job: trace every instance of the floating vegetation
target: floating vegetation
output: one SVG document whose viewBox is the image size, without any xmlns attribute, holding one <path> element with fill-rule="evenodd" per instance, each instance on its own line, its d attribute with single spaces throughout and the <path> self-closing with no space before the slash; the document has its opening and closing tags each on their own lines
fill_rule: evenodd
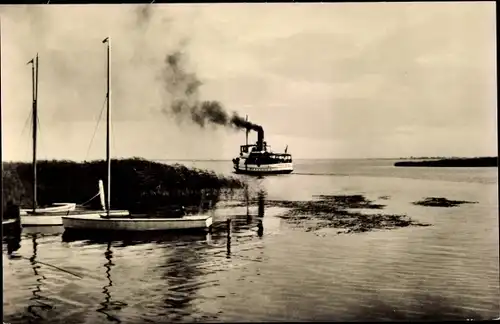
<svg viewBox="0 0 500 324">
<path fill-rule="evenodd" d="M 280 217 L 287 220 L 290 223 L 302 228 L 306 231 L 315 231 L 324 228 L 331 228 L 342 229 L 337 233 L 355 233 L 366 232 L 378 229 L 391 229 L 412 226 L 429 226 L 429 224 L 423 224 L 412 220 L 405 215 L 373 214 L 366 214 L 348 211 L 348 209 L 383 209 L 384 205 L 376 204 L 368 200 L 363 195 L 343 195 L 331 196 L 321 195 L 310 201 L 267 201 L 266 203 L 271 206 L 289 208 L 290 210 Z"/>
<path fill-rule="evenodd" d="M 467 204 L 478 203 L 476 202 L 463 201 L 455 200 L 449 200 L 445 198 L 441 197 L 428 197 L 420 201 L 413 202 L 413 204 L 422 206 L 431 207 L 454 207 L 458 206 L 462 204 Z"/>
<path fill-rule="evenodd" d="M 386 205 L 375 204 L 371 201 L 366 199 L 364 196 L 360 195 L 315 195 L 314 198 L 318 199 L 319 202 L 327 202 L 334 205 L 336 207 L 340 208 L 363 209 L 383 209 Z"/>
</svg>

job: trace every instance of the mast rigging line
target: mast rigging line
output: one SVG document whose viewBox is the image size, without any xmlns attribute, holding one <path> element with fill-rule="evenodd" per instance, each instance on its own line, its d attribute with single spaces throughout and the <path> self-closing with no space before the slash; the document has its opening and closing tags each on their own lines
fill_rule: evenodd
<svg viewBox="0 0 500 324">
<path fill-rule="evenodd" d="M 18 141 L 16 147 L 20 147 L 20 146 L 22 139 L 24 133 L 27 127 L 28 123 L 31 123 L 32 113 L 31 111 L 30 111 L 26 119 L 22 130 Z M 31 129 L 30 132 L 31 134 Z M 24 155 L 24 152 L 23 153 Z"/>
<path fill-rule="evenodd" d="M 39 136 L 41 133 L 41 124 L 37 113 L 37 131 Z M 43 148 L 46 153 L 47 151 L 43 141 L 41 140 L 44 138 L 40 137 L 39 137 L 38 141 L 41 147 Z"/>
<path fill-rule="evenodd" d="M 94 199 L 100 195 L 100 192 L 99 192 L 91 198 L 85 202 L 81 204 L 80 205 L 80 206 L 84 206 Z"/>
<path fill-rule="evenodd" d="M 102 118 L 102 115 L 104 111 L 105 105 L 107 98 L 105 97 L 100 113 L 99 118 L 97 121 L 96 127 L 93 134 L 89 147 L 87 151 L 87 157 L 91 147 L 100 122 Z M 25 121 L 24 126 L 21 132 L 21 137 L 24 133 L 29 123 L 32 121 L 33 115 L 32 111 L 31 110 Z M 83 206 L 84 206 L 88 204 L 91 201 L 99 196 L 100 192 L 94 195 L 94 196 L 83 203 L 78 205 Z M 37 115 L 38 133 L 42 132 L 41 131 L 40 121 Z M 31 128 L 30 130 L 30 134 L 32 132 Z M 21 142 L 21 138 L 20 138 L 19 142 L 20 142 Z M 43 143 L 41 143 L 42 145 L 43 147 Z M 19 147 L 19 143 L 18 144 Z"/>
<path fill-rule="evenodd" d="M 27 117 L 24 124 L 23 128 L 21 132 L 21 136 L 23 135 L 26 128 L 29 122 L 31 122 L 32 114 L 31 110 Z"/>
<path fill-rule="evenodd" d="M 92 145 L 98 128 L 104 111 L 105 105 L 107 101 L 107 97 L 106 95 L 103 103 L 102 106 L 99 116 L 99 117 L 97 121 L 96 126 L 94 130 L 93 135 L 89 144 L 89 146 L 84 160 L 86 161 Z"/>
</svg>

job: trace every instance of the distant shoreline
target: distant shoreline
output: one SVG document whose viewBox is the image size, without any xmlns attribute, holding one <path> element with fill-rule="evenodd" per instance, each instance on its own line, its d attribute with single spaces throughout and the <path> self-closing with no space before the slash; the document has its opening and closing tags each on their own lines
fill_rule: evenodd
<svg viewBox="0 0 500 324">
<path fill-rule="evenodd" d="M 394 163 L 394 166 L 399 167 L 498 167 L 498 157 L 478 157 L 474 158 L 446 158 L 434 160 L 412 161 L 401 161 Z"/>
<path fill-rule="evenodd" d="M 294 161 L 358 161 L 377 160 L 405 162 L 405 163 L 410 161 L 413 163 L 414 161 L 421 162 L 425 161 L 448 160 L 465 160 L 488 159 L 497 159 L 497 157 L 363 157 L 351 157 L 335 158 L 294 158 Z M 152 158 L 147 158 L 147 159 L 149 161 L 160 162 L 170 164 L 174 164 L 182 162 L 221 162 L 232 163 L 231 158 L 223 159 L 194 159 Z M 98 161 L 101 159 L 82 160 L 78 159 L 54 158 L 44 158 L 39 161 L 62 161 L 76 163 L 86 163 Z M 31 160 L 14 160 L 3 160 L 2 164 L 17 163 L 31 163 Z M 112 160 L 122 160 L 135 159 L 138 157 L 113 157 Z M 139 159 L 146 159 L 145 157 Z"/>
</svg>

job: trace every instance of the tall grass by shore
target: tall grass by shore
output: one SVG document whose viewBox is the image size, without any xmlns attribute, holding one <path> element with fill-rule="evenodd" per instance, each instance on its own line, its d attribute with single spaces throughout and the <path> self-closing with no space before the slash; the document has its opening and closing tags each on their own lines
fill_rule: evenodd
<svg viewBox="0 0 500 324">
<path fill-rule="evenodd" d="M 116 209 L 126 209 L 132 212 L 155 212 L 162 211 L 167 212 L 176 206 L 194 207 L 199 206 L 203 196 L 204 201 L 211 200 L 214 204 L 218 199 L 221 191 L 243 188 L 243 184 L 240 180 L 230 177 L 224 177 L 208 171 L 197 169 L 188 168 L 182 165 L 169 165 L 137 158 L 112 160 L 111 167 L 111 208 Z M 51 160 L 53 161 L 38 161 L 37 166 L 37 198 L 39 206 L 48 205 L 55 202 L 74 202 L 82 204 L 95 195 L 98 191 L 98 180 L 103 180 L 106 189 L 107 173 L 107 166 L 105 161 L 76 162 Z M 9 201 L 24 208 L 30 208 L 32 204 L 32 164 L 24 162 L 4 162 L 4 204 Z M 89 203 L 90 208 L 100 208 L 99 197 Z"/>
</svg>

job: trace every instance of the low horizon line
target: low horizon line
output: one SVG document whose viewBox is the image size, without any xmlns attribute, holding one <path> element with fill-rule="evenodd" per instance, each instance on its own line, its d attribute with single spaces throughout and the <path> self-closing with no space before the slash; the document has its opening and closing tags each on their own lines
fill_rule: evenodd
<svg viewBox="0 0 500 324">
<path fill-rule="evenodd" d="M 464 159 L 487 158 L 498 158 L 498 155 L 494 156 L 430 156 L 429 157 L 423 156 L 397 157 L 354 157 L 332 158 L 294 158 L 294 160 L 306 161 L 347 160 L 404 160 L 427 159 Z M 232 159 L 186 159 L 178 158 L 180 159 L 170 158 L 148 158 L 136 156 L 130 157 L 112 157 L 111 160 L 140 159 L 154 161 L 161 161 L 202 162 L 206 161 L 221 162 L 223 161 L 230 162 Z M 82 162 L 103 161 L 103 158 L 97 159 L 85 159 L 81 160 L 58 158 L 44 158 L 37 161 L 63 161 Z M 28 162 L 29 163 L 33 161 L 29 160 L 3 160 L 2 163 Z"/>
</svg>

